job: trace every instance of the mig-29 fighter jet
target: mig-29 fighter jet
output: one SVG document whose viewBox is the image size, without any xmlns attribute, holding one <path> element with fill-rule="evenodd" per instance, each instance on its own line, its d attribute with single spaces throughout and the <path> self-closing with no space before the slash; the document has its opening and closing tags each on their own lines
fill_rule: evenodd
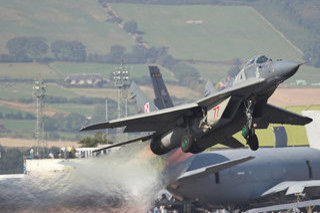
<svg viewBox="0 0 320 213">
<path fill-rule="evenodd" d="M 132 140 L 116 144 L 107 148 L 110 148 L 139 141 L 146 141 L 150 139 L 150 147 L 154 154 L 161 155 L 167 153 L 171 150 L 180 146 L 183 152 L 199 153 L 203 151 L 207 148 L 219 143 L 228 144 L 234 144 L 234 147 L 244 146 L 239 141 L 231 136 L 240 130 L 251 150 L 257 150 L 259 146 L 258 139 L 255 133 L 255 129 L 262 129 L 267 128 L 270 123 L 300 125 L 304 125 L 312 121 L 312 119 L 277 107 L 267 103 L 268 99 L 282 82 L 294 75 L 302 64 L 293 61 L 279 60 L 274 61 L 262 55 L 253 58 L 246 63 L 241 71 L 239 72 L 231 86 L 223 90 L 209 95 L 193 103 L 186 104 L 156 111 L 113 120 L 107 122 L 95 124 L 84 128 L 81 131 L 102 129 L 109 128 L 125 127 L 124 132 L 150 132 L 151 134 Z"/>
</svg>

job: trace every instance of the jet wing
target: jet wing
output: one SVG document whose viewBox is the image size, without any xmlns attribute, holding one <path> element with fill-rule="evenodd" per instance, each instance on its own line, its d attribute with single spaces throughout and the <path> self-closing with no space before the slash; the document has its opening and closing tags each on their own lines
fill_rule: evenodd
<svg viewBox="0 0 320 213">
<path fill-rule="evenodd" d="M 212 105 L 221 101 L 230 96 L 236 96 L 243 97 L 247 98 L 249 96 L 256 90 L 261 87 L 263 83 L 264 85 L 265 80 L 261 78 L 251 78 L 253 79 L 249 79 L 246 81 L 240 82 L 232 87 L 228 88 L 204 98 L 201 99 L 197 102 L 199 106 L 205 106 Z"/>
<path fill-rule="evenodd" d="M 198 108 L 198 106 L 195 102 L 191 104 L 188 104 L 156 111 L 148 113 L 140 114 L 124 118 L 112 120 L 108 122 L 100 123 L 89 126 L 81 129 L 81 131 L 102 129 L 111 128 L 115 128 L 119 127 L 126 126 L 125 132 L 139 132 L 137 131 L 146 132 L 154 131 L 158 132 L 162 132 L 168 129 L 172 128 L 176 125 L 175 120 L 184 114 L 188 114 L 192 113 L 192 109 Z"/>
<path fill-rule="evenodd" d="M 312 120 L 311 118 L 292 112 L 288 111 L 288 110 L 277 107 L 270 104 L 266 104 L 263 115 L 262 119 L 257 122 L 258 124 L 257 128 L 267 128 L 269 124 L 270 123 L 283 124 L 300 125 L 304 125 L 311 122 Z"/>
<path fill-rule="evenodd" d="M 143 142 L 148 140 L 152 138 L 153 136 L 153 134 L 145 136 L 138 138 L 137 138 L 123 142 L 118 143 L 106 146 L 106 147 L 99 148 L 93 151 L 93 153 L 101 151 L 110 149 L 112 148 L 121 146 L 133 143 L 139 142 L 139 141 Z"/>
<path fill-rule="evenodd" d="M 307 181 L 287 181 L 280 183 L 275 186 L 264 192 L 261 196 L 262 197 L 269 195 L 270 195 L 281 192 L 286 191 L 285 195 L 292 195 L 296 194 L 301 193 L 303 192 L 305 188 L 309 188 L 320 187 L 320 180 L 311 180 Z"/>
<path fill-rule="evenodd" d="M 202 99 L 197 102 L 193 103 L 165 109 L 154 112 L 143 114 L 136 115 L 124 118 L 113 120 L 107 122 L 95 124 L 81 129 L 81 131 L 90 130 L 104 129 L 109 128 L 115 128 L 119 127 L 126 126 L 125 132 L 147 132 L 154 131 L 158 133 L 165 132 L 175 127 L 177 119 L 184 115 L 189 116 L 193 115 L 193 110 L 199 109 L 202 107 L 214 104 L 220 102 L 226 98 L 233 95 L 242 97 L 246 98 L 247 96 L 251 95 L 253 91 L 259 87 L 264 83 L 264 79 L 253 79 L 243 84 L 239 83 L 239 84 L 229 89 L 227 89 Z"/>
<path fill-rule="evenodd" d="M 205 167 L 194 170 L 193 170 L 186 172 L 179 177 L 178 180 L 179 182 L 188 180 L 192 180 L 207 176 L 213 173 L 219 172 L 220 171 L 234 166 L 245 162 L 250 160 L 254 158 L 253 156 L 247 156 L 249 157 L 240 158 L 235 160 L 231 160 L 224 162 L 212 165 L 212 166 Z"/>
</svg>

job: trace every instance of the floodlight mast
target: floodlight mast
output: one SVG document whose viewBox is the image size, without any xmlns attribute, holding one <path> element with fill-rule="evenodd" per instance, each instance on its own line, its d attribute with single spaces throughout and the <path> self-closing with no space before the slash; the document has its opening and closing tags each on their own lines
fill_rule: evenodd
<svg viewBox="0 0 320 213">
<path fill-rule="evenodd" d="M 37 76 L 34 81 L 33 90 L 33 95 L 35 96 L 36 100 L 36 124 L 35 135 L 37 142 L 37 150 L 36 154 L 39 158 L 39 148 L 41 147 L 43 140 L 44 125 L 43 122 L 43 116 L 44 100 L 46 92 L 46 86 L 41 78 Z"/>
<path fill-rule="evenodd" d="M 124 61 L 122 59 L 119 67 L 117 67 L 113 73 L 114 83 L 115 87 L 117 87 L 117 104 L 118 118 L 119 120 L 122 116 L 121 115 L 121 106 L 123 102 L 123 98 L 125 101 L 125 116 L 127 117 L 128 106 L 127 99 L 127 89 L 129 88 L 130 82 L 130 77 L 129 72 L 127 68 L 128 67 L 124 65 Z M 117 134 L 119 135 L 120 133 L 120 129 L 118 128 Z"/>
<path fill-rule="evenodd" d="M 124 65 L 123 60 L 121 60 L 121 63 L 119 68 L 118 66 L 114 72 L 113 71 L 114 84 L 116 88 L 117 86 L 118 92 L 117 90 L 118 96 L 118 101 L 117 99 L 118 109 L 118 118 L 121 118 L 121 110 L 122 98 L 124 91 L 125 90 L 129 87 L 130 83 L 130 75 L 126 65 Z M 127 94 L 124 94 L 125 102 L 125 116 L 127 116 Z"/>
</svg>

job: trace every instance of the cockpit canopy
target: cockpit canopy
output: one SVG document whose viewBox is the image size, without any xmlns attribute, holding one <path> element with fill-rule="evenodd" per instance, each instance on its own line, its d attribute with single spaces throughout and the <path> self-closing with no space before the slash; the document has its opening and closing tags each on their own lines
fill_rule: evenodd
<svg viewBox="0 0 320 213">
<path fill-rule="evenodd" d="M 273 61 L 264 55 L 259 55 L 252 58 L 245 64 L 243 68 L 237 75 L 235 79 L 235 82 L 242 81 L 240 80 L 245 80 L 249 78 L 259 78 L 264 77 L 265 69 L 263 68 L 265 63 L 266 65 L 267 63 L 265 62 L 271 61 Z"/>
<path fill-rule="evenodd" d="M 256 64 L 261 64 L 267 62 L 269 60 L 266 56 L 262 55 L 262 56 L 257 57 L 256 62 Z"/>
<path fill-rule="evenodd" d="M 260 56 L 256 56 L 250 59 L 245 65 L 246 66 L 251 66 L 249 65 L 256 63 L 254 64 L 259 64 L 259 65 L 264 63 L 270 60 L 272 59 L 270 59 L 264 55 L 258 55 Z"/>
</svg>

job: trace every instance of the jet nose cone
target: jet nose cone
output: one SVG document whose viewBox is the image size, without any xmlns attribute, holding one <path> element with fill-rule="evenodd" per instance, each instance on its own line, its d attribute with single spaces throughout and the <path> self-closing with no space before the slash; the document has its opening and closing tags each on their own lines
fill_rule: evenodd
<svg viewBox="0 0 320 213">
<path fill-rule="evenodd" d="M 297 71 L 300 65 L 299 63 L 292 61 L 277 61 L 273 66 L 273 68 L 276 74 L 283 80 L 285 80 L 289 78 L 294 75 Z"/>
</svg>

